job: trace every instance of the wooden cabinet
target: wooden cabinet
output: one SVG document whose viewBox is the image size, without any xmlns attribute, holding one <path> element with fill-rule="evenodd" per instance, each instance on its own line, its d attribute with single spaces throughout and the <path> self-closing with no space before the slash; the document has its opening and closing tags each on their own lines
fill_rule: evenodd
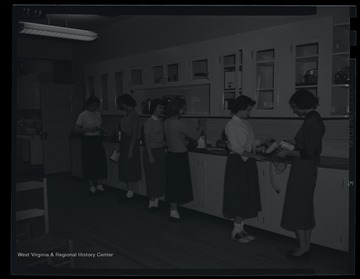
<svg viewBox="0 0 360 279">
<path fill-rule="evenodd" d="M 314 206 L 316 225 L 313 231 L 312 238 L 312 243 L 344 251 L 348 251 L 349 239 L 349 189 L 347 185 L 348 181 L 348 171 L 333 169 L 319 168 L 317 182 L 314 195 Z M 189 157 L 194 198 L 192 202 L 184 205 L 185 207 L 216 216 L 222 217 L 223 191 L 226 157 L 213 155 L 189 152 Z M 269 162 L 257 162 L 258 166 L 260 193 L 262 209 L 257 218 L 247 219 L 244 224 L 290 237 L 295 238 L 295 233 L 284 229 L 280 226 L 288 178 L 290 170 L 290 164 L 282 172 L 276 171 L 275 167 Z"/>
<path fill-rule="evenodd" d="M 349 101 L 350 79 L 350 23 L 346 22 L 348 23 L 335 24 L 333 28 L 332 65 L 332 78 L 331 76 L 332 83 L 331 106 L 331 116 L 336 117 L 349 117 Z"/>
<path fill-rule="evenodd" d="M 193 190 L 193 201 L 184 205 L 185 207 L 200 211 L 201 212 L 220 217 L 223 217 L 222 213 L 223 197 L 223 187 L 226 161 L 226 157 L 195 153 L 189 153 L 189 161 L 190 165 Z"/>
<path fill-rule="evenodd" d="M 318 177 L 314 195 L 315 217 L 316 225 L 312 234 L 312 242 L 339 250 L 348 251 L 349 239 L 348 240 L 349 230 L 349 187 L 347 186 L 348 180 L 348 171 L 331 169 L 319 168 L 318 171 Z"/>
<path fill-rule="evenodd" d="M 227 111 L 234 100 L 243 93 L 243 76 L 242 74 L 244 69 L 243 66 L 243 49 L 239 49 L 229 52 L 225 53 L 220 56 L 221 74 L 220 80 L 222 96 L 221 97 L 221 109 Z"/>
<path fill-rule="evenodd" d="M 146 78 L 147 82 L 146 83 L 146 87 L 148 88 L 152 88 L 174 86 L 179 86 L 183 81 L 180 74 L 180 68 L 181 64 L 178 62 L 168 62 L 161 64 L 153 65 L 149 67 L 149 72 Z"/>
</svg>

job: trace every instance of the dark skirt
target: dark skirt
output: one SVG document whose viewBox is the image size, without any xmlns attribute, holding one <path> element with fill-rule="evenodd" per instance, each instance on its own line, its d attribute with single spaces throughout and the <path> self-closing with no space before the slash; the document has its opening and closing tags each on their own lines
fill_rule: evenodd
<svg viewBox="0 0 360 279">
<path fill-rule="evenodd" d="M 122 135 L 121 140 L 119 146 L 119 151 L 120 155 L 119 160 L 119 180 L 126 183 L 131 182 L 137 182 L 142 179 L 141 172 L 141 164 L 140 155 L 139 144 L 140 143 L 136 142 L 133 148 L 133 157 L 130 159 L 128 159 L 128 152 L 130 147 L 131 141 L 131 136 Z"/>
<path fill-rule="evenodd" d="M 230 154 L 227 159 L 225 171 L 224 191 L 223 202 L 223 215 L 227 218 L 231 219 L 237 216 L 246 219 L 256 217 L 261 209 L 261 204 L 258 173 L 257 165 L 255 159 L 249 158 L 245 162 L 239 154 Z"/>
<path fill-rule="evenodd" d="M 193 195 L 191 178 L 189 161 L 188 152 L 178 153 L 166 152 L 166 178 L 165 197 L 166 201 L 179 204 L 184 204 L 193 201 Z"/>
<path fill-rule="evenodd" d="M 317 164 L 312 160 L 304 160 L 300 158 L 296 158 L 292 162 L 286 191 L 281 223 L 281 227 L 290 231 L 311 229 L 315 227 L 314 206 L 314 202 L 313 200 L 317 177 Z"/>
<path fill-rule="evenodd" d="M 98 180 L 107 178 L 107 161 L 103 144 L 101 136 L 82 136 L 82 164 L 83 178 L 90 180 Z"/>
<path fill-rule="evenodd" d="M 165 194 L 165 148 L 153 148 L 151 150 L 155 161 L 154 165 L 150 163 L 148 153 L 146 149 L 144 149 L 143 154 L 143 162 L 146 181 L 147 194 L 150 198 L 151 196 L 160 197 Z"/>
</svg>

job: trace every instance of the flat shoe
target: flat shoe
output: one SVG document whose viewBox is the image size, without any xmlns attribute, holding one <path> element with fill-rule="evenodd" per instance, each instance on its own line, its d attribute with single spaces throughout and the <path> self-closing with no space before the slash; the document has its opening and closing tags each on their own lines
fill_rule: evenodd
<svg viewBox="0 0 360 279">
<path fill-rule="evenodd" d="M 309 250 L 300 255 L 297 256 L 293 254 L 293 251 L 288 251 L 290 252 L 286 254 L 286 257 L 289 259 L 305 259 L 310 258 L 310 257 L 312 253 L 312 252 L 309 248 Z"/>
</svg>

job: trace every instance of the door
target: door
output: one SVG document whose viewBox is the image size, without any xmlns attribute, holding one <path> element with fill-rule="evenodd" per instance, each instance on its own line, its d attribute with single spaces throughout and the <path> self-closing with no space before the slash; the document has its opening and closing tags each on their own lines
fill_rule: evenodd
<svg viewBox="0 0 360 279">
<path fill-rule="evenodd" d="M 73 110 L 72 96 L 74 92 L 74 86 L 67 84 L 41 84 L 41 106 L 42 112 L 44 163 L 44 175 L 71 171 L 69 135 L 74 124 L 76 115 L 75 117 Z"/>
<path fill-rule="evenodd" d="M 204 186 L 206 187 L 205 192 L 205 202 L 204 204 L 205 208 L 204 212 L 219 217 L 223 217 L 222 211 L 223 201 L 224 178 L 225 174 L 226 156 L 220 156 L 208 155 L 203 159 L 204 165 Z"/>
</svg>

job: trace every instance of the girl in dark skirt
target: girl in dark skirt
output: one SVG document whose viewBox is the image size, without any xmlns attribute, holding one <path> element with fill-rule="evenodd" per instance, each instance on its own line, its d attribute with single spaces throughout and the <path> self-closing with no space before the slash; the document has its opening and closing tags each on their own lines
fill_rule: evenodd
<svg viewBox="0 0 360 279">
<path fill-rule="evenodd" d="M 294 151 L 282 151 L 277 154 L 278 157 L 283 158 L 290 156 L 294 157 L 292 161 L 285 197 L 281 226 L 286 230 L 294 231 L 299 242 L 299 247 L 287 254 L 287 258 L 302 258 L 309 257 L 311 253 L 310 246 L 311 233 L 315 225 L 313 196 L 317 177 L 317 168 L 322 148 L 322 141 L 325 131 L 325 127 L 320 115 L 315 110 L 318 105 L 318 100 L 310 91 L 304 90 L 300 90 L 293 94 L 289 102 L 293 112 L 304 119 L 304 121 L 295 138 L 295 147 Z"/>
<path fill-rule="evenodd" d="M 127 185 L 127 193 L 125 201 L 134 197 L 134 183 L 141 181 L 141 165 L 139 145 L 140 135 L 140 120 L 135 110 L 136 102 L 128 93 L 117 97 L 117 103 L 122 111 L 123 109 L 126 113 L 120 122 L 120 126 L 121 138 L 119 146 L 120 157 L 119 160 L 119 180 Z M 124 201 L 124 199 L 120 199 L 120 201 Z"/>
<path fill-rule="evenodd" d="M 158 99 L 156 99 L 151 102 L 150 111 L 152 116 L 145 121 L 144 126 L 145 149 L 143 153 L 143 161 L 145 176 L 146 178 L 147 194 L 150 198 L 148 208 L 150 210 L 158 207 L 158 198 L 165 194 L 165 155 L 163 126 L 163 122 L 160 117 L 162 116 L 164 107 L 162 101 Z"/>
<path fill-rule="evenodd" d="M 101 115 L 97 110 L 101 102 L 95 97 L 91 95 L 85 104 L 86 110 L 79 114 L 74 127 L 74 132 L 78 134 L 82 135 L 82 155 L 83 177 L 89 181 L 90 189 L 91 194 L 97 191 L 105 191 L 100 181 L 107 178 L 107 165 L 105 151 L 100 133 L 101 121 Z"/>
<path fill-rule="evenodd" d="M 167 119 L 164 124 L 164 130 L 166 139 L 168 146 L 168 150 L 166 156 L 166 183 L 165 198 L 170 204 L 170 216 L 171 220 L 179 221 L 180 217 L 177 209 L 177 205 L 187 203 L 193 200 L 192 187 L 188 155 L 188 151 L 186 146 L 185 139 L 189 138 L 197 141 L 205 130 L 205 120 L 199 120 L 197 130 L 194 132 L 189 129 L 185 122 L 179 119 L 185 112 L 186 108 L 186 104 L 185 100 L 177 98 L 173 98 L 167 106 L 166 111 Z"/>
<path fill-rule="evenodd" d="M 239 96 L 232 105 L 231 110 L 233 114 L 232 119 L 227 124 L 225 128 L 225 133 L 227 138 L 230 151 L 226 164 L 224 186 L 223 209 L 223 215 L 227 218 L 234 219 L 234 227 L 231 236 L 232 239 L 242 243 L 247 243 L 255 239 L 244 230 L 244 220 L 250 218 L 256 217 L 261 209 L 261 204 L 259 187 L 258 172 L 256 161 L 265 159 L 260 155 L 256 154 L 256 148 L 262 145 L 271 143 L 273 139 L 255 140 L 254 133 L 250 125 L 246 120 L 250 115 L 251 111 L 255 105 L 255 101 L 246 96 Z"/>
</svg>

